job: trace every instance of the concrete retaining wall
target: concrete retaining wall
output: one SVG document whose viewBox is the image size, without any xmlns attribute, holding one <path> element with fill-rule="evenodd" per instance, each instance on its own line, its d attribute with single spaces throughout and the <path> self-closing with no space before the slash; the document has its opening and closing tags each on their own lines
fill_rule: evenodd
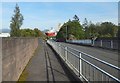
<svg viewBox="0 0 120 83">
<path fill-rule="evenodd" d="M 20 78 L 19 77 L 27 64 L 30 59 L 33 55 L 34 52 L 38 45 L 38 39 L 36 38 L 2 38 L 2 80 L 5 81 L 16 81 Z"/>
</svg>

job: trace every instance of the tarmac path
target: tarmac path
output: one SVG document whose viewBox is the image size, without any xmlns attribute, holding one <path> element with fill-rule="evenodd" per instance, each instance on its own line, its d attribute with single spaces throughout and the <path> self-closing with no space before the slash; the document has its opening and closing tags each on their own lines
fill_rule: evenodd
<svg viewBox="0 0 120 83">
<path fill-rule="evenodd" d="M 62 63 L 58 56 L 59 55 L 56 55 L 50 47 L 41 39 L 39 39 L 39 49 L 36 50 L 35 54 L 31 59 L 26 67 L 24 71 L 25 72 L 28 74 L 25 76 L 27 78 L 23 81 L 45 81 L 50 82 L 52 81 L 54 83 L 58 81 L 63 81 L 70 82 L 70 83 L 74 81 L 76 81 L 76 79 L 68 70 L 65 66 L 64 63 Z M 81 82 L 80 80 L 79 82 Z"/>
</svg>

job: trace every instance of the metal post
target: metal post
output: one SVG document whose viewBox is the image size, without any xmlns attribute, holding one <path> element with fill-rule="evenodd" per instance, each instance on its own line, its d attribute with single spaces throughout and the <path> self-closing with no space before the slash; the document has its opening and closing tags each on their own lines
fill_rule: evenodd
<svg viewBox="0 0 120 83">
<path fill-rule="evenodd" d="M 113 41 L 111 39 L 111 48 L 113 48 Z"/>
<path fill-rule="evenodd" d="M 79 66 L 78 64 L 79 72 L 79 78 L 80 76 L 80 53 L 79 56 Z"/>
<path fill-rule="evenodd" d="M 82 63 L 81 58 L 81 54 L 80 52 L 79 59 L 79 78 L 82 73 Z"/>
<path fill-rule="evenodd" d="M 93 80 L 91 81 L 94 81 L 94 66 L 93 69 L 93 78 L 92 76 Z"/>
<path fill-rule="evenodd" d="M 60 43 L 58 49 L 59 49 L 58 52 L 60 56 L 61 51 L 60 47 Z"/>
<path fill-rule="evenodd" d="M 94 44 L 95 40 L 93 38 L 92 42 L 92 46 L 94 46 Z"/>
<path fill-rule="evenodd" d="M 91 72 L 90 68 L 91 69 L 89 64 L 88 63 L 89 69 L 89 76 L 88 80 L 90 81 L 91 80 L 90 77 L 91 79 L 90 75 L 90 70 Z"/>
<path fill-rule="evenodd" d="M 101 48 L 102 46 L 102 39 L 101 41 Z"/>
<path fill-rule="evenodd" d="M 65 47 L 65 61 L 67 64 L 67 47 Z"/>
<path fill-rule="evenodd" d="M 102 80 L 100 81 L 104 81 L 104 75 L 102 73 Z"/>
</svg>

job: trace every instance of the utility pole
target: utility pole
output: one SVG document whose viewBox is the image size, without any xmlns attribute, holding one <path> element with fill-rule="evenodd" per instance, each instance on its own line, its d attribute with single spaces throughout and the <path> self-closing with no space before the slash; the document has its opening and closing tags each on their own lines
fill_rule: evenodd
<svg viewBox="0 0 120 83">
<path fill-rule="evenodd" d="M 66 42 L 67 40 L 67 24 L 66 26 Z"/>
</svg>

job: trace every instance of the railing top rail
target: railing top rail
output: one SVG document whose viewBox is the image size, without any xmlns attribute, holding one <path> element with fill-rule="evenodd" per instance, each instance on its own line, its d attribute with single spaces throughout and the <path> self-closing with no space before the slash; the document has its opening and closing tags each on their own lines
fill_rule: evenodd
<svg viewBox="0 0 120 83">
<path fill-rule="evenodd" d="M 105 64 L 114 68 L 120 71 L 120 68 L 114 65 L 102 60 L 92 56 L 92 55 L 87 54 L 76 49 L 69 47 L 67 47 L 74 50 L 87 56 L 93 59 Z"/>
<path fill-rule="evenodd" d="M 78 58 L 80 57 L 76 54 L 68 50 L 67 51 L 72 54 Z"/>
<path fill-rule="evenodd" d="M 107 72 L 98 67 L 92 63 L 86 60 L 81 57 L 80 57 L 76 54 L 67 49 L 64 50 L 66 50 L 72 54 L 73 55 L 77 57 L 78 58 L 79 58 L 92 66 L 97 69 L 101 72 L 105 74 L 114 80 L 118 82 L 120 82 L 120 79 L 117 78 L 113 76 Z M 61 47 L 66 47 L 76 51 L 83 54 L 87 55 L 87 56 L 96 60 L 107 65 L 112 67 L 118 70 L 120 70 L 120 68 L 109 63 L 99 59 L 90 55 L 75 49 L 68 46 L 67 46 L 60 44 L 58 45 Z"/>
<path fill-rule="evenodd" d="M 96 66 L 88 61 L 82 58 L 81 59 L 92 66 L 97 69 L 111 78 L 118 82 L 120 82 L 120 80 L 117 78 L 111 75 L 105 71 Z"/>
<path fill-rule="evenodd" d="M 78 57 L 77 54 L 74 53 L 68 50 L 67 51 L 69 52 L 78 58 L 79 58 L 92 66 L 97 69 L 101 72 L 105 74 L 116 81 L 120 82 L 120 80 L 117 78 L 111 75 L 107 72 L 101 69 L 95 65 L 90 62 L 86 60 L 81 57 Z"/>
</svg>

